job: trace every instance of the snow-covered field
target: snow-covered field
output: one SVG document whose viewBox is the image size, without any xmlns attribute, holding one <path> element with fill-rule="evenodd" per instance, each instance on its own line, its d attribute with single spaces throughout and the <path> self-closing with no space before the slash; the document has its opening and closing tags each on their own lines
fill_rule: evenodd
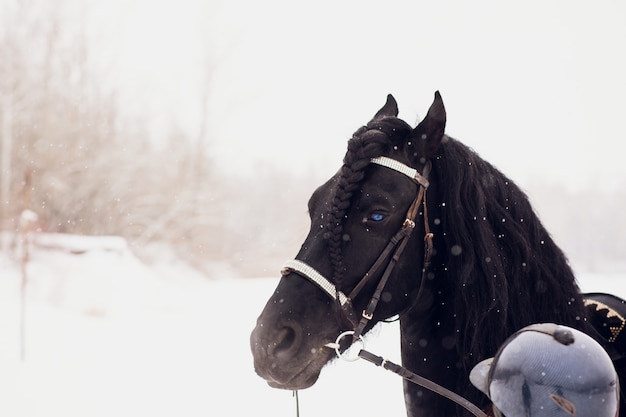
<svg viewBox="0 0 626 417">
<path fill-rule="evenodd" d="M 206 278 L 165 253 L 154 264 L 146 265 L 136 258 L 121 239 L 47 236 L 43 235 L 38 247 L 33 249 L 27 269 L 28 282 L 25 309 L 24 361 L 20 360 L 20 289 L 21 271 L 15 256 L 0 255 L 0 416 L 64 416 L 151 416 L 296 416 L 295 400 L 291 392 L 271 389 L 254 374 L 248 339 L 256 318 L 279 278 L 239 279 Z M 301 416 L 352 414 L 362 416 L 405 416 L 400 377 L 361 361 L 351 363 L 339 361 L 325 368 L 316 386 L 299 393 Z M 378 327 L 368 339 L 368 349 L 399 363 L 398 329 L 392 324 Z M 604 290 L 626 297 L 626 278 L 582 274 L 581 285 L 584 291 Z"/>
</svg>

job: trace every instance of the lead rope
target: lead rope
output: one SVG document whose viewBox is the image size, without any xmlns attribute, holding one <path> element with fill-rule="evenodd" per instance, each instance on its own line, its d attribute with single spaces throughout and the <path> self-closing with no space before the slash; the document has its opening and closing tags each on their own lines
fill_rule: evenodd
<svg viewBox="0 0 626 417">
<path fill-rule="evenodd" d="M 334 348 L 336 353 L 339 358 L 349 362 L 355 361 L 359 359 L 363 359 L 392 372 L 413 383 L 440 395 L 454 402 L 468 411 L 476 417 L 489 417 L 481 409 L 463 397 L 436 383 L 426 378 L 416 374 L 406 368 L 365 350 L 365 343 L 363 337 L 359 336 L 357 340 L 362 346 L 357 355 L 352 357 L 347 355 L 351 348 L 349 348 L 345 351 L 341 353 L 340 342 L 344 337 L 352 337 L 355 331 L 347 331 L 340 334 L 334 343 L 329 343 L 324 346 Z"/>
<path fill-rule="evenodd" d="M 362 349 L 357 356 L 394 373 L 415 384 L 425 388 L 442 396 L 454 402 L 468 411 L 477 417 L 487 417 L 487 415 L 479 408 L 468 400 L 461 396 L 428 379 L 414 373 L 405 368 L 379 356 L 375 355 L 370 352 Z"/>
</svg>

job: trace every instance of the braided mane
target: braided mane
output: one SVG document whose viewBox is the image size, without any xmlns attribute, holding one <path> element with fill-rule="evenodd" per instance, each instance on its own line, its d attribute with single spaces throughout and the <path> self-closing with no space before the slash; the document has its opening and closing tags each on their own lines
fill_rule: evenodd
<svg viewBox="0 0 626 417">
<path fill-rule="evenodd" d="M 356 131 L 348 142 L 348 148 L 343 160 L 343 164 L 340 170 L 328 215 L 327 232 L 325 236 L 328 240 L 330 257 L 333 268 L 333 281 L 340 287 L 345 270 L 342 257 L 343 229 L 343 223 L 347 212 L 350 207 L 352 197 L 355 191 L 359 189 L 365 174 L 365 169 L 370 163 L 371 158 L 381 156 L 389 152 L 394 144 L 399 140 L 404 140 L 411 131 L 411 127 L 405 122 L 395 117 L 380 117 L 373 120 Z"/>
</svg>

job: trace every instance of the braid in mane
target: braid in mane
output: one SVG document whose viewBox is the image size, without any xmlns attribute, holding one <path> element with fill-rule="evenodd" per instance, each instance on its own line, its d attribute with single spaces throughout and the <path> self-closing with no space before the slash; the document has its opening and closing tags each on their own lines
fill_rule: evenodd
<svg viewBox="0 0 626 417">
<path fill-rule="evenodd" d="M 343 160 L 343 164 L 340 169 L 328 216 L 326 237 L 328 241 L 330 258 L 333 269 L 333 280 L 340 288 L 345 269 L 343 264 L 342 247 L 344 241 L 343 224 L 349 210 L 354 192 L 359 189 L 361 183 L 365 176 L 365 169 L 370 163 L 371 158 L 383 155 L 389 151 L 396 136 L 405 137 L 411 130 L 410 126 L 403 121 L 395 117 L 386 117 L 379 119 L 375 119 L 355 132 L 353 136 L 348 142 L 348 148 Z"/>
</svg>

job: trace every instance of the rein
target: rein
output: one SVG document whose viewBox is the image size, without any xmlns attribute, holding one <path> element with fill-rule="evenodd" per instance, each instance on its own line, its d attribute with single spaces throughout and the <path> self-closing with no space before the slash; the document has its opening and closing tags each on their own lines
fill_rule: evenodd
<svg viewBox="0 0 626 417">
<path fill-rule="evenodd" d="M 425 243 L 424 252 L 423 274 L 417 298 L 421 295 L 425 276 L 432 255 L 433 243 L 433 234 L 430 230 L 428 219 L 426 199 L 426 191 L 429 185 L 428 178 L 431 168 L 431 162 L 427 161 L 422 175 L 415 169 L 388 157 L 371 158 L 371 163 L 394 170 L 407 176 L 419 186 L 417 194 L 407 212 L 405 221 L 367 272 L 347 296 L 338 287 L 309 265 L 299 260 L 286 261 L 280 273 L 285 276 L 293 272 L 306 278 L 321 289 L 340 306 L 340 310 L 352 325 L 354 330 L 347 331 L 340 334 L 334 343 L 328 343 L 324 347 L 335 349 L 338 357 L 352 362 L 361 358 L 401 376 L 405 379 L 441 395 L 463 407 L 477 417 L 486 417 L 486 414 L 473 404 L 457 394 L 429 380 L 414 373 L 403 367 L 365 350 L 365 346 L 362 336 L 364 330 L 373 316 L 385 286 L 393 270 L 406 246 L 415 226 L 415 222 L 420 206 L 423 205 L 424 228 L 425 233 L 424 238 Z M 352 301 L 373 277 L 377 275 L 384 266 L 384 271 L 370 300 L 357 321 Z M 341 339 L 352 335 L 352 344 L 360 341 L 363 347 L 356 357 L 348 359 L 340 346 Z M 391 256 L 385 267 L 385 261 Z"/>
<path fill-rule="evenodd" d="M 415 384 L 434 392 L 456 403 L 477 417 L 487 417 L 487 415 L 479 408 L 468 400 L 457 394 L 426 378 L 416 374 L 405 368 L 379 356 L 375 355 L 363 349 L 358 352 L 358 357 L 366 360 L 374 364 L 392 372 Z"/>
</svg>

